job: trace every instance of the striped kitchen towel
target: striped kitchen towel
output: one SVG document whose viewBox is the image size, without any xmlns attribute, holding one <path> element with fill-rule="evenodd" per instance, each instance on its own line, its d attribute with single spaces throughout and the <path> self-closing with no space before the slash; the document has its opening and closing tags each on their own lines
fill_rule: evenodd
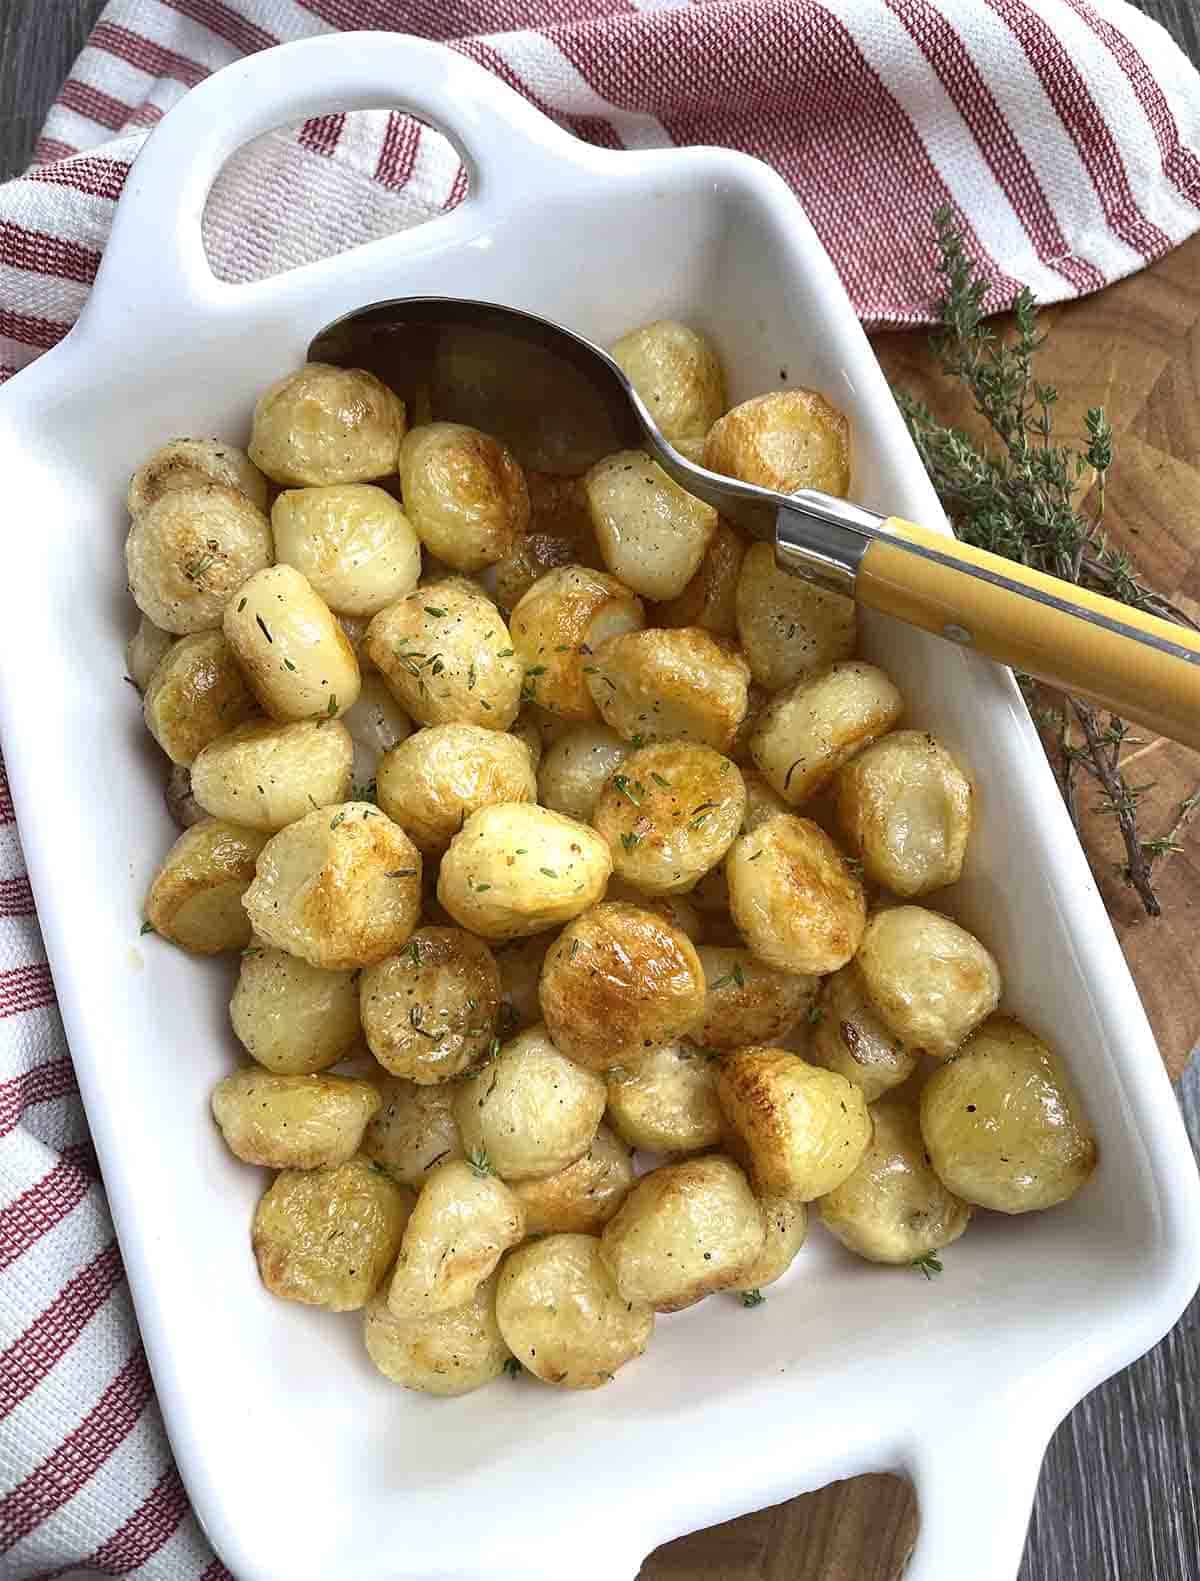
<svg viewBox="0 0 1200 1581">
<path fill-rule="evenodd" d="M 1165 34 L 1122 0 L 467 0 L 112 0 L 52 108 L 31 170 L 0 189 L 0 378 L 10 377 L 66 333 L 89 289 L 129 164 L 149 130 L 188 88 L 229 61 L 287 39 L 350 28 L 388 28 L 444 40 L 496 73 L 582 139 L 615 148 L 718 142 L 773 163 L 799 195 L 864 321 L 876 326 L 927 320 L 938 293 L 930 216 L 943 204 L 954 208 L 998 309 L 1025 283 L 1045 302 L 1093 291 L 1156 258 L 1200 226 L 1200 80 Z M 56 1010 L 7 789 L 0 770 L 0 1578 L 121 1576 L 212 1581 L 228 1574 L 198 1532 L 163 1435 Z M 461 201 L 467 184 L 454 152 L 438 134 L 394 113 L 325 116 L 271 136 L 231 160 L 209 200 L 205 232 L 215 271 L 229 280 L 256 278 L 406 226 Z"/>
</svg>

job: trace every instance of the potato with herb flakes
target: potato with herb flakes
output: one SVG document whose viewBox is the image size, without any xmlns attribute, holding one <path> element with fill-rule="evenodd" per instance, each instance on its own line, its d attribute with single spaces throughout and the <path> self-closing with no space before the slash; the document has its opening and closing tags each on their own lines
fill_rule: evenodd
<svg viewBox="0 0 1200 1581">
<path fill-rule="evenodd" d="M 573 563 L 550 571 L 530 588 L 513 610 L 510 619 L 512 643 L 524 672 L 523 697 L 565 719 L 579 724 L 599 721 L 599 713 L 588 689 L 584 668 L 602 642 L 622 633 L 643 628 L 645 608 L 638 597 L 614 577 Z"/>
<path fill-rule="evenodd" d="M 654 1313 L 647 1304 L 622 1297 L 601 1255 L 599 1239 L 591 1234 L 548 1234 L 510 1253 L 501 1268 L 496 1298 L 496 1318 L 505 1342 L 524 1367 L 542 1381 L 573 1389 L 593 1389 L 611 1381 L 618 1369 L 644 1352 L 654 1327 Z"/>
<path fill-rule="evenodd" d="M 763 1213 L 741 1169 L 724 1155 L 710 1155 L 663 1166 L 642 1177 L 601 1235 L 601 1254 L 625 1301 L 643 1302 L 661 1313 L 682 1310 L 715 1291 L 737 1285 L 762 1254 L 766 1236 Z"/>
<path fill-rule="evenodd" d="M 438 900 L 461 926 L 488 939 L 501 940 L 539 933 L 568 921 L 601 899 L 613 867 L 605 841 L 585 825 L 530 803 L 507 803 L 485 807 L 468 818 L 441 861 L 438 883 Z"/>
<path fill-rule="evenodd" d="M 448 1081 L 473 1067 L 490 1049 L 500 1000 L 500 978 L 497 964 L 485 942 L 455 928 L 423 927 L 412 934 L 403 949 L 363 971 L 359 982 L 361 1015 L 367 1043 L 378 1062 L 391 1073 L 423 1085 Z"/>
<path fill-rule="evenodd" d="M 530 500 L 523 471 L 505 444 L 485 433 L 461 423 L 435 422 L 410 430 L 400 447 L 399 474 L 406 510 L 422 543 L 445 564 L 462 573 L 476 572 L 505 558 L 524 534 L 530 521 Z"/>
<path fill-rule="evenodd" d="M 242 900 L 255 875 L 256 861 L 266 841 L 262 833 L 208 817 L 180 834 L 151 882 L 144 908 L 149 928 L 190 953 L 214 954 L 243 949 L 250 941 L 251 928 Z"/>
<path fill-rule="evenodd" d="M 824 980 L 815 1010 L 814 1030 L 806 1057 L 813 1063 L 840 1074 L 862 1090 L 868 1104 L 907 1079 L 916 1067 L 916 1059 L 881 1020 L 871 1001 L 856 962 L 851 962 Z"/>
<path fill-rule="evenodd" d="M 324 971 L 291 954 L 256 940 L 241 953 L 238 978 L 229 1007 L 233 1031 L 248 1054 L 265 1069 L 283 1075 L 301 1075 L 323 1070 L 347 1057 L 358 1046 L 361 1036 L 358 987 L 353 971 Z"/>
<path fill-rule="evenodd" d="M 543 1026 L 534 1026 L 515 1035 L 479 1073 L 457 1085 L 453 1108 L 467 1157 L 485 1155 L 493 1169 L 508 1183 L 554 1175 L 579 1159 L 591 1145 L 604 1112 L 606 1092 L 603 1079 L 560 1053 Z"/>
<path fill-rule="evenodd" d="M 218 1083 L 211 1096 L 212 1113 L 232 1153 L 246 1163 L 277 1169 L 308 1170 L 342 1164 L 357 1151 L 367 1124 L 382 1104 L 379 1092 L 370 1082 L 328 1075 L 276 1075 L 254 1067 L 239 1070 Z"/>
<path fill-rule="evenodd" d="M 705 435 L 726 408 L 725 380 L 716 350 L 706 337 L 676 320 L 656 320 L 625 334 L 611 346 L 611 354 L 631 382 L 663 434 L 671 442 Z"/>
<path fill-rule="evenodd" d="M 421 856 L 406 835 L 377 808 L 365 802 L 348 802 L 313 811 L 271 837 L 259 854 L 255 879 L 244 896 L 245 910 L 254 929 L 267 942 L 302 957 L 314 966 L 335 970 L 371 965 L 404 946 L 418 921 L 421 901 Z"/>
<path fill-rule="evenodd" d="M 240 448 L 215 439 L 177 438 L 167 442 L 152 454 L 134 473 L 129 484 L 127 503 L 130 516 L 137 516 L 167 493 L 188 490 L 214 483 L 229 487 L 243 494 L 261 511 L 267 510 L 268 481 Z"/>
<path fill-rule="evenodd" d="M 920 1093 L 920 1129 L 932 1167 L 946 1188 L 969 1203 L 1012 1215 L 1052 1207 L 1072 1197 L 1090 1178 L 1097 1160 L 1097 1144 L 1074 1084 L 1054 1050 L 1016 1019 L 996 1014 L 975 1030 L 951 1062 L 934 1072 Z"/>
<path fill-rule="evenodd" d="M 692 1032 L 697 1041 L 708 1048 L 727 1050 L 750 1044 L 769 1044 L 784 1036 L 805 1017 L 814 1000 L 818 984 L 814 976 L 783 971 L 759 959 L 749 949 L 702 946 L 698 952 L 706 986 L 703 1011 Z"/>
<path fill-rule="evenodd" d="M 411 735 L 381 758 L 376 773 L 378 803 L 427 856 L 440 856 L 472 815 L 484 807 L 511 802 L 536 802 L 537 784 L 526 746 L 514 736 L 468 723 L 427 726 Z"/>
<path fill-rule="evenodd" d="M 273 482 L 292 487 L 368 482 L 395 474 L 406 421 L 404 402 L 370 372 L 311 362 L 271 384 L 255 405 L 249 457 Z"/>
<path fill-rule="evenodd" d="M 821 976 L 842 967 L 857 951 L 867 922 L 864 888 L 829 835 L 809 820 L 781 813 L 735 841 L 724 863 L 732 917 L 746 942 L 757 956 L 781 970 Z"/>
<path fill-rule="evenodd" d="M 538 798 L 543 805 L 555 811 L 583 822 L 589 822 L 601 790 L 613 772 L 629 753 L 631 747 L 606 724 L 578 725 L 559 739 L 545 752 L 538 770 Z"/>
<path fill-rule="evenodd" d="M 745 789 L 739 772 L 731 761 L 705 745 L 671 741 L 643 747 L 633 753 L 603 789 L 594 810 L 592 823 L 609 845 L 616 874 L 643 892 L 653 895 L 689 892 L 702 876 L 721 861 L 740 828 L 745 809 Z"/>
<path fill-rule="evenodd" d="M 218 483 L 165 493 L 133 518 L 126 540 L 127 581 L 136 605 L 158 627 L 177 636 L 218 628 L 226 604 L 248 579 L 271 564 L 273 549 L 269 522 L 263 512 L 239 491 Z"/>
<path fill-rule="evenodd" d="M 787 802 L 796 807 L 825 786 L 842 766 L 891 728 L 900 719 L 904 705 L 899 692 L 885 672 L 860 660 L 839 663 L 815 677 L 802 678 L 774 697 L 761 714 L 750 740 L 751 756 L 774 790 Z"/>
<path fill-rule="evenodd" d="M 939 1058 L 949 1058 L 977 1026 L 997 1008 L 1001 989 L 1001 976 L 995 958 L 976 937 L 944 915 L 918 906 L 902 905 L 878 912 L 868 923 L 855 959 L 863 985 L 882 1021 L 908 1049 L 923 1051 Z"/>
<path fill-rule="evenodd" d="M 857 635 L 856 608 L 853 599 L 821 588 L 776 566 L 773 545 L 758 542 L 746 550 L 735 594 L 737 637 L 755 681 L 772 693 L 804 676 L 814 675 L 853 654 Z"/>
<path fill-rule="evenodd" d="M 622 902 L 641 908 L 661 918 L 687 937 L 694 944 L 700 944 L 704 931 L 701 916 L 690 895 L 674 895 L 648 896 L 624 880 L 614 877 L 609 882 L 604 897 L 605 901 Z"/>
<path fill-rule="evenodd" d="M 125 651 L 126 673 L 139 692 L 144 693 L 161 661 L 177 639 L 173 634 L 158 627 L 143 614 L 139 619 L 138 626 L 126 645 Z"/>
<path fill-rule="evenodd" d="M 850 434 L 847 416 L 818 392 L 802 387 L 769 392 L 740 403 L 715 421 L 707 433 L 703 463 L 709 470 L 788 495 L 802 489 L 815 489 L 844 498 L 850 483 Z"/>
<path fill-rule="evenodd" d="M 717 528 L 695 573 L 677 597 L 653 606 L 650 615 L 655 625 L 671 628 L 703 628 L 715 636 L 736 639 L 736 589 L 748 544 L 724 518 L 719 518 Z"/>
<path fill-rule="evenodd" d="M 611 1068 L 607 1075 L 608 1117 L 613 1128 L 631 1147 L 652 1153 L 687 1154 L 718 1146 L 723 1136 L 723 1116 L 716 1097 L 716 1061 L 705 1051 L 683 1040 L 654 1050 L 630 1068 Z"/>
<path fill-rule="evenodd" d="M 442 1162 L 463 1157 L 463 1149 L 453 1111 L 454 1088 L 448 1083 L 425 1085 L 385 1075 L 377 1084 L 382 1106 L 369 1122 L 361 1144 L 363 1154 L 377 1163 L 399 1182 L 420 1189 L 429 1170 Z"/>
<path fill-rule="evenodd" d="M 145 687 L 143 713 L 147 729 L 173 763 L 188 766 L 211 743 L 258 711 L 229 645 L 220 632 L 211 631 L 181 637 L 170 646 Z"/>
<path fill-rule="evenodd" d="M 814 1066 L 795 1054 L 779 1048 L 750 1046 L 723 1057 L 717 1073 L 717 1095 L 729 1127 L 730 1140 L 747 1161 L 752 1181 L 760 1194 L 782 1196 L 802 1203 L 827 1194 L 855 1171 L 871 1137 L 871 1119 L 861 1090 L 836 1073 Z"/>
<path fill-rule="evenodd" d="M 594 464 L 582 482 L 595 535 L 608 570 L 636 594 L 662 602 L 680 596 L 698 570 L 717 528 L 717 510 L 679 487 L 643 450 L 620 451 Z"/>
<path fill-rule="evenodd" d="M 421 569 L 421 544 L 409 518 L 386 490 L 368 483 L 344 483 L 285 490 L 272 505 L 271 518 L 277 562 L 290 564 L 302 573 L 321 599 L 339 616 L 370 617 L 416 588 Z"/>
<path fill-rule="evenodd" d="M 414 1206 L 414 1193 L 397 1184 L 366 1159 L 356 1155 L 345 1162 L 328 1168 L 281 1171 L 260 1200 L 253 1219 L 251 1243 L 263 1284 L 273 1295 L 338 1312 L 360 1309 L 380 1285 L 398 1252 L 405 1227 Z"/>
<path fill-rule="evenodd" d="M 506 731 L 516 717 L 520 701 L 523 670 L 508 629 L 496 607 L 477 584 L 455 575 L 421 587 L 373 617 L 367 635 L 367 651 L 401 707 L 422 725 L 471 724 L 495 731 Z"/>
<path fill-rule="evenodd" d="M 805 1242 L 808 1224 L 808 1205 L 780 1196 L 760 1195 L 758 1199 L 765 1223 L 766 1235 L 762 1252 L 740 1280 L 729 1289 L 739 1292 L 757 1292 L 777 1281 L 789 1268 Z"/>
<path fill-rule="evenodd" d="M 551 1233 L 598 1233 L 617 1210 L 635 1181 L 630 1147 L 602 1122 L 586 1152 L 574 1162 L 552 1175 L 513 1182 L 512 1189 L 525 1208 L 527 1236 Z"/>
<path fill-rule="evenodd" d="M 691 739 L 726 753 L 730 749 L 747 706 L 750 670 L 738 652 L 696 627 L 673 630 L 654 629 L 628 633 L 603 642 L 585 668 L 589 690 L 604 721 L 628 740 Z"/>
<path fill-rule="evenodd" d="M 496 945 L 494 951 L 501 977 L 501 1002 L 497 1029 L 503 1037 L 525 1028 L 541 1021 L 539 994 L 541 972 L 546 953 L 558 935 L 555 931 L 548 931 L 533 936 L 515 939 Z"/>
<path fill-rule="evenodd" d="M 225 607 L 222 628 L 251 690 L 268 716 L 282 723 L 310 718 L 334 718 L 346 712 L 358 700 L 362 677 L 355 654 L 337 620 L 294 566 L 276 565 L 251 577 Z"/>
<path fill-rule="evenodd" d="M 307 720 L 284 724 L 258 719 L 244 722 L 206 745 L 192 764 L 192 793 L 203 808 L 212 815 L 272 834 L 312 811 L 345 800 L 350 791 L 353 753 L 350 735 L 339 720 Z"/>
<path fill-rule="evenodd" d="M 515 1195 L 483 1159 L 444 1161 L 429 1172 L 403 1236 L 387 1297 L 389 1313 L 400 1321 L 425 1318 L 463 1306 L 472 1299 L 480 1284 L 492 1274 L 504 1252 L 521 1241 L 525 1231 L 524 1210 Z"/>
<path fill-rule="evenodd" d="M 439 1397 L 459 1397 L 484 1386 L 502 1374 L 511 1355 L 496 1323 L 495 1304 L 497 1274 L 480 1283 L 466 1304 L 426 1318 L 402 1321 L 392 1315 L 381 1290 L 366 1305 L 364 1319 L 364 1342 L 370 1359 L 383 1375 L 406 1388 Z"/>
</svg>

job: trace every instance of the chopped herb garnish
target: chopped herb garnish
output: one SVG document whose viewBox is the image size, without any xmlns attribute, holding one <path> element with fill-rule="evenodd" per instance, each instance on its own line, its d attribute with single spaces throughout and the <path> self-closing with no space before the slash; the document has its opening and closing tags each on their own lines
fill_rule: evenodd
<svg viewBox="0 0 1200 1581">
<path fill-rule="evenodd" d="M 791 778 L 796 769 L 802 764 L 804 758 L 799 758 L 790 765 L 785 776 L 784 789 L 786 795 Z"/>
<path fill-rule="evenodd" d="M 263 633 L 269 643 L 273 643 L 273 638 L 266 624 L 261 615 L 256 615 L 256 621 Z"/>
<path fill-rule="evenodd" d="M 556 879 L 560 876 L 557 871 L 543 866 L 539 871 L 544 875 Z"/>
<path fill-rule="evenodd" d="M 486 1150 L 481 1147 L 467 1154 L 466 1161 L 473 1172 L 480 1178 L 484 1178 L 494 1173 L 491 1162 Z"/>
<path fill-rule="evenodd" d="M 156 933 L 156 929 L 152 923 L 148 921 L 143 921 L 140 928 L 140 935 L 143 936 Z"/>
<path fill-rule="evenodd" d="M 514 656 L 514 651 L 511 647 L 505 649 L 499 650 L 497 654 L 497 658 L 505 658 Z"/>
<path fill-rule="evenodd" d="M 242 597 L 237 607 L 238 612 L 244 611 L 247 601 L 246 597 Z"/>
<path fill-rule="evenodd" d="M 761 848 L 748 857 L 748 861 L 757 861 L 764 853 L 763 849 Z"/>
<path fill-rule="evenodd" d="M 519 1378 L 522 1374 L 524 1369 L 520 1361 L 514 1356 L 509 1356 L 504 1363 L 504 1373 L 511 1378 Z"/>
<path fill-rule="evenodd" d="M 333 818 L 330 823 L 330 829 L 334 831 L 344 820 L 346 815 L 344 811 L 339 811 Z"/>
<path fill-rule="evenodd" d="M 740 988 L 745 986 L 745 976 L 740 963 L 735 962 L 728 973 L 723 974 L 710 985 L 713 991 L 726 987 L 731 982 Z"/>
<path fill-rule="evenodd" d="M 755 1308 L 765 1303 L 766 1298 L 759 1289 L 755 1288 L 740 1292 L 741 1305 L 745 1308 Z"/>
<path fill-rule="evenodd" d="M 807 1012 L 807 1019 L 810 1025 L 817 1025 L 823 1020 L 824 1014 L 823 1008 L 813 1003 L 809 1008 Z"/>
<path fill-rule="evenodd" d="M 640 844 L 642 836 L 634 832 L 622 834 L 621 839 L 623 848 L 627 851 L 632 851 Z"/>
<path fill-rule="evenodd" d="M 528 668 L 525 673 L 527 677 L 536 677 L 546 673 L 546 665 L 537 665 Z"/>
<path fill-rule="evenodd" d="M 284 663 L 285 668 L 290 671 L 296 671 L 296 665 L 289 659 L 285 658 Z"/>
<path fill-rule="evenodd" d="M 447 609 L 430 606 L 424 606 L 425 613 L 435 618 L 441 618 L 445 617 L 447 613 Z"/>
<path fill-rule="evenodd" d="M 570 951 L 570 958 L 574 959 L 578 952 L 580 947 L 580 940 L 576 938 L 572 940 Z"/>
<path fill-rule="evenodd" d="M 420 944 L 417 939 L 411 940 L 406 952 L 410 955 L 414 966 L 419 968 L 421 960 L 420 953 Z"/>
<path fill-rule="evenodd" d="M 468 672 L 467 685 L 469 691 L 473 691 L 477 683 L 477 677 L 475 667 L 473 663 L 469 668 Z"/>
<path fill-rule="evenodd" d="M 409 868 L 394 870 L 386 873 L 385 876 L 389 878 L 396 879 L 412 876 L 416 876 L 416 869 Z"/>
<path fill-rule="evenodd" d="M 626 775 L 616 774 L 613 778 L 612 782 L 615 789 L 635 806 L 641 806 L 641 796 L 639 793 L 645 788 L 636 781 L 631 782 Z"/>
<path fill-rule="evenodd" d="M 911 1266 L 921 1271 L 927 1280 L 944 1271 L 942 1262 L 936 1251 L 931 1251 L 912 1261 Z"/>
<path fill-rule="evenodd" d="M 336 716 L 338 709 L 338 703 L 336 694 L 331 694 L 328 701 L 327 714 L 330 718 Z"/>
<path fill-rule="evenodd" d="M 631 745 L 636 749 L 641 748 L 644 743 L 644 738 L 641 734 L 635 733 L 631 738 Z"/>
<path fill-rule="evenodd" d="M 651 771 L 651 777 L 661 788 L 670 788 L 670 782 L 663 776 L 655 771 Z"/>
</svg>

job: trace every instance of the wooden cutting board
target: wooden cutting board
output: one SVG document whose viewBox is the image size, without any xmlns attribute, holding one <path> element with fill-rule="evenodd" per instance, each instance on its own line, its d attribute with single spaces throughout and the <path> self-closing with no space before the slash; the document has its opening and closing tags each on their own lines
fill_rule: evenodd
<svg viewBox="0 0 1200 1581">
<path fill-rule="evenodd" d="M 1200 235 L 1146 271 L 1084 301 L 1044 311 L 1051 338 L 1038 357 L 1038 378 L 1060 390 L 1056 424 L 1060 437 L 1081 436 L 1086 408 L 1104 404 L 1115 431 L 1114 464 L 1107 486 L 1106 526 L 1150 583 L 1200 619 Z M 646 1560 L 640 1581 L 897 1581 L 912 1548 L 917 1525 L 916 1499 L 903 1479 L 865 1475 L 665 1545 Z M 1164 916 L 1152 921 L 1114 872 L 1121 846 L 1111 819 L 1085 804 L 1092 864 L 1172 1076 L 1181 1074 L 1200 1035 L 1200 820 L 1193 824 L 1183 852 L 1167 859 L 1157 872 Z M 1145 833 L 1158 833 L 1170 824 L 1180 803 L 1200 785 L 1200 754 L 1152 737 L 1137 747 L 1136 781 L 1152 784 L 1141 804 Z M 940 419 L 973 430 L 978 420 L 935 370 L 924 332 L 875 336 L 875 347 L 891 380 L 919 393 Z"/>
</svg>

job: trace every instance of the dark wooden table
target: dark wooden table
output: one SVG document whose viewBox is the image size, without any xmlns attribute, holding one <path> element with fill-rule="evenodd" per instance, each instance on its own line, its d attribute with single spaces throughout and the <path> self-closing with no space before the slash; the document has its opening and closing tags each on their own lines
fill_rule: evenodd
<svg viewBox="0 0 1200 1581">
<path fill-rule="evenodd" d="M 1200 1302 L 1195 1302 L 1175 1331 L 1148 1356 L 1095 1392 L 1073 1412 L 1053 1439 L 1043 1473 L 1020 1581 L 1200 1581 Z M 24 168 L 46 108 L 102 6 L 102 0 L 0 0 L 0 178 Z M 803 1499 L 786 1508 L 793 1562 L 781 1567 L 778 1547 L 768 1568 L 756 1572 L 773 1581 L 787 1581 L 802 1570 L 805 1577 L 821 1575 L 820 1553 L 836 1548 L 838 1533 L 827 1529 L 828 1503 L 808 1526 Z M 1140 0 L 1141 8 L 1162 22 L 1192 57 L 1200 64 L 1200 0 Z M 1194 1144 L 1200 1149 L 1200 1060 L 1180 1082 L 1181 1101 Z M 685 1540 L 658 1554 L 652 1568 L 655 1577 L 694 1575 Z M 729 1530 L 731 1564 L 741 1522 Z M 718 1581 L 720 1568 L 708 1571 Z"/>
</svg>

